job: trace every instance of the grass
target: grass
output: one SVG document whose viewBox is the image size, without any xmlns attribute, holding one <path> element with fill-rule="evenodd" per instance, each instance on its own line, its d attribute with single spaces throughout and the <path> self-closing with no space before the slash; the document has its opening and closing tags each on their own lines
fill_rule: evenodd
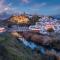
<svg viewBox="0 0 60 60">
<path fill-rule="evenodd" d="M 6 54 L 5 53 L 6 57 L 5 59 L 8 60 L 37 60 L 37 59 L 40 60 L 41 60 L 41 57 L 40 56 L 36 56 L 36 59 L 34 53 L 33 55 L 31 48 L 30 50 L 30 48 L 26 48 L 23 44 L 19 44 L 17 40 L 14 38 L 8 33 L 4 34 L 6 35 L 1 35 L 0 38 L 0 44 L 3 44 L 5 48 L 6 52 L 4 51 Z M 4 57 L 3 56 L 3 58 L 4 58 Z M 40 59 L 38 59 L 38 58 L 39 58 Z"/>
<path fill-rule="evenodd" d="M 18 43 L 18 41 L 9 34 L 11 33 L 6 33 L 4 36 L 4 34 L 0 36 L 0 44 L 4 45 L 5 49 L 4 53 L 5 55 L 5 59 L 3 55 L 3 58 L 6 60 L 46 60 L 47 58 L 46 57 L 41 55 L 42 54 L 38 54 L 35 52 L 31 52 L 33 51 L 29 48 L 26 48 L 22 43 Z M 1 59 L 0 58 L 0 60 L 1 60 Z"/>
</svg>

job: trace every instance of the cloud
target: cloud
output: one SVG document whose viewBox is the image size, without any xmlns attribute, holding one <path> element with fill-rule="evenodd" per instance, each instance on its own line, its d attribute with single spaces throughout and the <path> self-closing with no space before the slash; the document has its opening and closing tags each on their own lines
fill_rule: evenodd
<svg viewBox="0 0 60 60">
<path fill-rule="evenodd" d="M 21 11 L 16 8 L 14 8 L 12 7 L 8 13 L 10 14 L 17 15 L 21 14 L 23 12 Z"/>
<path fill-rule="evenodd" d="M 60 5 L 58 5 L 53 8 L 56 10 L 60 10 Z"/>
<path fill-rule="evenodd" d="M 10 9 L 10 8 L 7 4 L 3 3 L 6 1 L 4 0 L 0 0 L 0 13 L 2 13 L 6 11 L 9 11 Z"/>
<path fill-rule="evenodd" d="M 29 0 L 21 0 L 23 4 L 24 3 L 29 3 L 31 1 Z"/>
<path fill-rule="evenodd" d="M 37 3 L 32 5 L 32 8 L 41 8 L 47 5 L 48 4 L 44 2 L 39 4 Z"/>
<path fill-rule="evenodd" d="M 50 14 L 56 15 L 60 14 L 60 5 L 55 5 L 50 7 L 50 11 L 51 13 Z"/>
</svg>

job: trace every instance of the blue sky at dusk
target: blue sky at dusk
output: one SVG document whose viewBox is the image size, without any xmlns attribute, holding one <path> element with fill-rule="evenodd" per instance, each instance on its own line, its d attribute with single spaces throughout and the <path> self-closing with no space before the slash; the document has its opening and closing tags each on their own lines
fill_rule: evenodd
<svg viewBox="0 0 60 60">
<path fill-rule="evenodd" d="M 16 13 L 15 12 L 21 13 L 25 12 L 30 14 L 34 14 L 47 15 L 56 15 L 60 14 L 60 0 L 0 0 L 0 10 L 1 8 L 0 13 L 5 11 L 6 13 L 7 11 L 10 12 Z"/>
</svg>

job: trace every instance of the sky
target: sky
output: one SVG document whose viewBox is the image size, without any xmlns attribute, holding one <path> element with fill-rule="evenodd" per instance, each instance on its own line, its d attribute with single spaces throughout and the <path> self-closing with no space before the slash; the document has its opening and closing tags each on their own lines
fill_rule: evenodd
<svg viewBox="0 0 60 60">
<path fill-rule="evenodd" d="M 6 12 L 9 13 L 23 13 L 24 12 L 29 14 L 33 14 L 46 15 L 60 15 L 60 0 L 0 0 L 0 13 Z"/>
</svg>

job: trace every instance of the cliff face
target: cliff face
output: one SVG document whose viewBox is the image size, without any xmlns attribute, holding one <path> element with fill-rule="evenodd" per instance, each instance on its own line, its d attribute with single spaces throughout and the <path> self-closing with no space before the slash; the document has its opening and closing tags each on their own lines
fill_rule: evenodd
<svg viewBox="0 0 60 60">
<path fill-rule="evenodd" d="M 57 49 L 58 50 L 60 50 L 60 46 L 59 48 L 60 44 L 59 45 L 60 41 L 59 43 L 60 39 L 59 37 L 60 35 L 57 35 L 59 34 L 49 36 L 45 35 L 38 34 L 30 32 L 11 32 L 11 35 L 16 38 L 18 39 L 18 38 L 22 37 L 26 39 L 28 41 L 34 41 L 32 42 L 36 43 L 40 45 L 51 46 L 53 49 L 53 47 Z"/>
<path fill-rule="evenodd" d="M 29 22 L 29 18 L 25 16 L 13 16 L 10 18 L 10 22 L 12 22 L 18 24 L 28 24 Z"/>
<path fill-rule="evenodd" d="M 54 41 L 53 38 L 47 35 L 43 35 L 35 33 L 29 32 L 25 32 L 21 33 L 21 34 L 24 38 L 28 40 L 32 40 L 32 41 L 37 43 L 40 44 L 41 42 L 42 45 L 46 45 L 52 43 Z"/>
<path fill-rule="evenodd" d="M 15 24 L 16 25 L 23 25 L 21 26 L 28 25 L 26 26 L 30 25 L 30 22 L 29 17 L 23 15 L 21 16 L 12 16 L 5 20 L 1 21 L 0 20 L 0 25 L 7 26 L 11 26 Z"/>
</svg>

